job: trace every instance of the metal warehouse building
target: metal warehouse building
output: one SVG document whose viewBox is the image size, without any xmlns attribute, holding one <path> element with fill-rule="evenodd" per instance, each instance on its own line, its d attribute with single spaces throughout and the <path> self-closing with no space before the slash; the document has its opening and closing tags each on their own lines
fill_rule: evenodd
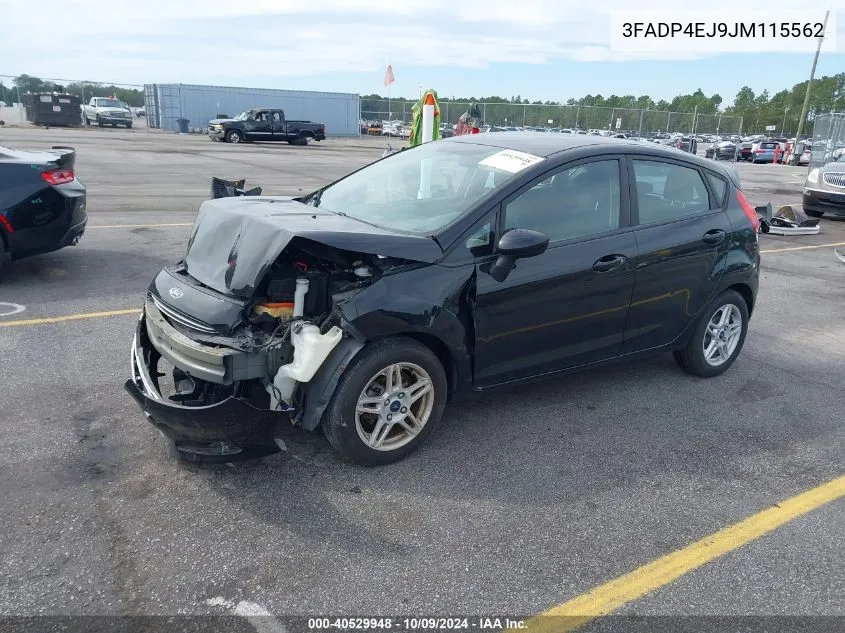
<svg viewBox="0 0 845 633">
<path fill-rule="evenodd" d="M 255 108 L 282 108 L 287 118 L 293 120 L 306 120 L 326 124 L 327 136 L 357 136 L 359 132 L 359 98 L 358 94 L 264 89 L 178 84 L 148 84 L 144 86 L 145 98 L 145 111 L 149 127 L 175 131 L 179 129 L 178 119 L 187 119 L 189 130 L 205 131 L 208 121 L 222 114 L 234 116 L 243 111 Z"/>
</svg>

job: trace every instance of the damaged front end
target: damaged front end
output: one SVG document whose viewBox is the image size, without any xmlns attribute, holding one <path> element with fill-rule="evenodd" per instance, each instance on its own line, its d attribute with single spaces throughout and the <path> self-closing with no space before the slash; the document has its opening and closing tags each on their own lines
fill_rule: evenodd
<svg viewBox="0 0 845 633">
<path fill-rule="evenodd" d="M 151 284 L 131 347 L 131 376 L 125 387 L 141 406 L 148 420 L 172 443 L 180 457 L 194 461 L 232 461 L 264 456 L 281 450 L 287 437 L 317 428 L 333 393 L 339 374 L 366 342 L 343 315 L 343 304 L 382 277 L 421 262 L 394 256 L 402 251 L 430 258 L 437 253 L 417 238 L 383 235 L 367 225 L 357 226 L 348 218 L 316 212 L 292 199 L 238 198 L 212 200 L 203 204 L 182 263 L 163 269 Z M 385 250 L 395 255 L 364 253 L 360 248 Z"/>
</svg>

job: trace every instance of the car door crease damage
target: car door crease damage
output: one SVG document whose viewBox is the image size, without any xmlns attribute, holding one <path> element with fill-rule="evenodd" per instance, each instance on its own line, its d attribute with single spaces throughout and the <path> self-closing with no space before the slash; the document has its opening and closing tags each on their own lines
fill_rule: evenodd
<svg viewBox="0 0 845 633">
<path fill-rule="evenodd" d="M 621 139 L 541 141 L 501 132 L 493 141 L 458 136 L 394 154 L 300 199 L 245 195 L 208 200 L 201 206 L 182 261 L 162 270 L 151 283 L 131 347 L 131 376 L 125 386 L 181 458 L 199 461 L 229 461 L 275 453 L 290 435 L 322 427 L 330 443 L 355 462 L 371 465 L 389 463 L 414 450 L 438 422 L 446 401 L 471 390 L 482 390 L 661 350 L 674 351 L 681 367 L 699 376 L 718 375 L 732 363 L 741 349 L 757 290 L 759 269 L 758 224 L 750 216 L 735 179 L 726 171 L 672 149 L 650 148 Z M 704 177 L 704 164 L 737 193 L 716 202 Z M 716 330 L 714 314 L 734 314 L 729 329 Z M 645 203 L 653 221 L 640 222 Z M 715 231 L 723 238 L 711 244 L 705 237 Z M 431 160 L 445 173 L 441 182 Z"/>
</svg>

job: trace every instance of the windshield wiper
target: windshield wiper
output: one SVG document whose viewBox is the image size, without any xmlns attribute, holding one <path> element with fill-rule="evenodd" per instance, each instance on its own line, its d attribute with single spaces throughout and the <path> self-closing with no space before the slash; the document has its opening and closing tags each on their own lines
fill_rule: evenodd
<svg viewBox="0 0 845 633">
<path fill-rule="evenodd" d="M 319 206 L 322 193 L 323 190 L 319 190 L 315 192 L 306 196 L 303 202 L 310 206 L 317 207 Z"/>
</svg>

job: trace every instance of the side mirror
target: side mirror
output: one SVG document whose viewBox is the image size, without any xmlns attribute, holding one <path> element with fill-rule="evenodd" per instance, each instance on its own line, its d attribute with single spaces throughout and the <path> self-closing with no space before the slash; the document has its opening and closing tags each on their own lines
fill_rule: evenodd
<svg viewBox="0 0 845 633">
<path fill-rule="evenodd" d="M 542 254 L 548 248 L 549 238 L 544 234 L 536 231 L 525 229 L 513 229 L 504 233 L 500 239 L 497 247 L 499 256 L 488 272 L 494 280 L 501 282 L 505 280 L 510 272 L 515 268 L 516 259 L 536 256 Z"/>
</svg>

